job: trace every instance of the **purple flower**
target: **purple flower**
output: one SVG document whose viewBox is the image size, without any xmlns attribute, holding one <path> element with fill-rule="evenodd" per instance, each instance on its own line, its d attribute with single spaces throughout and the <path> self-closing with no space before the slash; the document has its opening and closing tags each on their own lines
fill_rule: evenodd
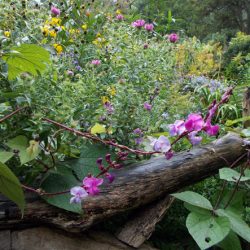
<svg viewBox="0 0 250 250">
<path fill-rule="evenodd" d="M 71 77 L 74 76 L 74 72 L 70 70 L 67 70 L 67 75 Z"/>
<path fill-rule="evenodd" d="M 138 137 L 140 138 L 135 138 L 135 144 L 139 145 L 142 144 L 143 140 L 143 137 Z"/>
<path fill-rule="evenodd" d="M 137 129 L 134 129 L 133 133 L 139 135 L 143 134 L 142 133 L 141 129 L 139 128 L 135 128 Z"/>
<path fill-rule="evenodd" d="M 173 157 L 174 153 L 172 150 L 169 150 L 169 151 L 165 153 L 165 156 L 167 160 L 171 159 Z"/>
<path fill-rule="evenodd" d="M 144 105 L 144 109 L 149 110 L 147 111 L 151 111 L 152 107 L 152 105 L 147 102 L 145 102 Z"/>
<path fill-rule="evenodd" d="M 185 130 L 186 130 L 185 125 L 183 120 L 176 120 L 174 124 L 170 124 L 169 127 L 169 132 L 171 136 L 181 135 Z"/>
<path fill-rule="evenodd" d="M 77 71 L 80 71 L 82 69 L 80 65 L 78 65 L 75 67 Z"/>
<path fill-rule="evenodd" d="M 145 43 L 147 44 L 144 44 L 143 48 L 146 49 L 148 49 L 149 45 L 150 44 Z"/>
<path fill-rule="evenodd" d="M 123 21 L 124 20 L 124 16 L 122 14 L 118 14 L 116 17 L 117 20 L 119 21 Z"/>
<path fill-rule="evenodd" d="M 154 139 L 151 144 L 152 145 L 154 150 L 157 151 L 164 152 L 164 153 L 168 152 L 171 148 L 171 145 L 169 139 L 162 135 L 157 139 Z"/>
<path fill-rule="evenodd" d="M 95 59 L 96 60 L 92 60 L 91 63 L 93 65 L 100 65 L 101 64 L 101 60 Z"/>
<path fill-rule="evenodd" d="M 57 8 L 53 6 L 51 8 L 51 13 L 56 16 L 59 16 L 60 14 L 60 10 Z"/>
<path fill-rule="evenodd" d="M 194 132 L 189 133 L 188 138 L 192 145 L 196 145 L 200 143 L 202 141 L 202 137 L 200 136 L 195 136 L 197 135 L 197 131 L 192 131 Z"/>
<path fill-rule="evenodd" d="M 172 34 L 168 35 L 168 38 L 171 43 L 175 43 L 179 40 L 179 36 L 175 33 L 170 33 Z"/>
<path fill-rule="evenodd" d="M 74 187 L 70 189 L 70 194 L 74 197 L 71 197 L 70 202 L 71 203 L 81 203 L 81 201 L 84 197 L 88 196 L 88 194 L 85 189 L 79 186 L 75 186 L 77 187 Z"/>
<path fill-rule="evenodd" d="M 210 121 L 209 123 L 208 121 L 205 125 L 204 129 L 207 134 L 211 136 L 214 136 L 218 134 L 219 130 L 219 125 L 211 125 Z"/>
<path fill-rule="evenodd" d="M 185 128 L 186 128 L 188 132 L 196 131 L 200 131 L 202 128 L 204 124 L 204 122 L 202 116 L 199 114 L 194 113 L 189 115 L 187 120 L 185 122 Z"/>
<path fill-rule="evenodd" d="M 95 195 L 99 194 L 100 190 L 99 190 L 98 186 L 102 185 L 103 181 L 103 179 L 101 178 L 90 177 L 86 177 L 83 179 L 83 183 L 84 187 L 89 194 L 91 195 Z"/>
<path fill-rule="evenodd" d="M 133 27 L 140 28 L 144 26 L 145 25 L 145 21 L 142 19 L 138 19 L 140 20 L 137 20 L 134 22 L 132 24 Z"/>
<path fill-rule="evenodd" d="M 114 181 L 115 177 L 113 174 L 107 173 L 105 175 L 106 179 L 107 178 L 110 184 L 111 183 Z"/>
<path fill-rule="evenodd" d="M 113 105 L 109 102 L 105 102 L 104 106 L 108 114 L 110 115 L 114 113 L 114 109 Z"/>
<path fill-rule="evenodd" d="M 145 30 L 150 31 L 148 32 L 152 32 L 154 28 L 154 25 L 152 24 L 145 24 L 145 27 L 144 25 Z"/>
</svg>

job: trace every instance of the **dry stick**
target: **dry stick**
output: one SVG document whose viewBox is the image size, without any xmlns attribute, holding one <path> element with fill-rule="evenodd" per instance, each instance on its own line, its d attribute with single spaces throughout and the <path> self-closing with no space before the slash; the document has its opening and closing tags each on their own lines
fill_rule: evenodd
<svg viewBox="0 0 250 250">
<path fill-rule="evenodd" d="M 7 115 L 0 119 L 0 123 L 1 123 L 8 119 L 17 113 L 25 109 L 27 107 L 21 107 L 17 109 L 11 113 Z"/>
</svg>

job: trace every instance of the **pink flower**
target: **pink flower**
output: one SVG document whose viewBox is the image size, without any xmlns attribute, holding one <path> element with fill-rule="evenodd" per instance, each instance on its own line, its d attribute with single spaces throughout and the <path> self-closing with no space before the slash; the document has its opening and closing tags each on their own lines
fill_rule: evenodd
<svg viewBox="0 0 250 250">
<path fill-rule="evenodd" d="M 219 130 L 219 125 L 211 125 L 210 121 L 209 123 L 208 121 L 205 125 L 204 129 L 207 134 L 211 136 L 214 136 L 218 134 Z"/>
<path fill-rule="evenodd" d="M 84 187 L 89 194 L 91 195 L 95 195 L 99 194 L 99 190 L 100 191 L 98 187 L 99 186 L 103 183 L 103 179 L 101 178 L 90 177 L 86 177 L 83 179 L 83 183 Z"/>
<path fill-rule="evenodd" d="M 51 8 L 51 13 L 56 16 L 59 16 L 60 14 L 60 10 L 57 8 L 53 6 Z"/>
<path fill-rule="evenodd" d="M 107 178 L 110 184 L 111 183 L 114 181 L 115 177 L 113 174 L 107 173 L 105 175 L 106 179 Z"/>
<path fill-rule="evenodd" d="M 140 28 L 144 26 L 145 25 L 145 21 L 142 19 L 138 19 L 140 20 L 137 20 L 134 22 L 132 24 L 133 27 Z"/>
<path fill-rule="evenodd" d="M 147 111 L 151 111 L 152 107 L 152 105 L 147 102 L 145 102 L 144 105 L 144 109 L 149 110 Z"/>
<path fill-rule="evenodd" d="M 200 136 L 195 136 L 197 135 L 197 131 L 192 131 L 194 132 L 189 133 L 188 138 L 192 145 L 196 145 L 200 143 L 202 141 L 202 137 Z"/>
<path fill-rule="evenodd" d="M 124 20 L 124 16 L 122 14 L 118 14 L 116 17 L 117 20 L 119 21 L 123 21 Z"/>
<path fill-rule="evenodd" d="M 71 197 L 70 202 L 71 203 L 81 203 L 81 201 L 84 197 L 88 196 L 88 194 L 84 188 L 77 186 L 75 187 L 74 187 L 70 189 L 70 194 L 74 197 Z"/>
<path fill-rule="evenodd" d="M 153 31 L 154 27 L 154 25 L 152 24 L 145 24 L 144 28 L 146 28 L 144 29 L 150 32 Z"/>
<path fill-rule="evenodd" d="M 67 75 L 71 77 L 74 76 L 74 72 L 70 70 L 68 70 L 67 73 Z"/>
<path fill-rule="evenodd" d="M 169 139 L 162 135 L 157 139 L 154 139 L 151 143 L 151 145 L 155 151 L 158 151 L 166 153 L 167 152 L 171 149 L 171 145 Z"/>
<path fill-rule="evenodd" d="M 167 160 L 171 159 L 173 157 L 174 153 L 172 150 L 169 150 L 169 151 L 165 153 L 165 156 Z"/>
<path fill-rule="evenodd" d="M 193 113 L 188 116 L 188 118 L 185 123 L 185 128 L 186 128 L 188 132 L 196 131 L 200 131 L 202 128 L 204 124 L 204 122 L 202 116 L 199 114 L 197 114 Z"/>
<path fill-rule="evenodd" d="M 101 64 L 101 60 L 95 59 L 96 60 L 92 60 L 91 63 L 93 65 L 100 65 Z"/>
<path fill-rule="evenodd" d="M 170 33 L 172 34 L 168 35 L 168 38 L 171 43 L 175 43 L 179 40 L 179 36 L 175 33 Z"/>
<path fill-rule="evenodd" d="M 169 127 L 169 132 L 171 136 L 181 135 L 186 129 L 184 123 L 184 121 L 182 120 L 176 120 L 174 124 L 170 124 Z"/>
</svg>

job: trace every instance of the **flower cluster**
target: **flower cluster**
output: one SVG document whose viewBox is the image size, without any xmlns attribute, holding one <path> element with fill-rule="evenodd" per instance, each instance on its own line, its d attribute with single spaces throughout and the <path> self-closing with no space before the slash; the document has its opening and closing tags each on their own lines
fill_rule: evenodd
<svg viewBox="0 0 250 250">
<path fill-rule="evenodd" d="M 154 28 L 154 25 L 150 23 L 146 23 L 145 20 L 141 19 L 137 20 L 132 23 L 132 26 L 136 28 L 140 28 L 144 27 L 145 29 L 146 30 L 150 32 L 152 32 Z"/>
</svg>

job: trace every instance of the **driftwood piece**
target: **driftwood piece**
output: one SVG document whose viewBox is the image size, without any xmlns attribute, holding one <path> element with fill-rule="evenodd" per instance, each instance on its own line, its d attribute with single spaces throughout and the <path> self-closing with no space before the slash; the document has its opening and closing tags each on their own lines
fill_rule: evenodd
<svg viewBox="0 0 250 250">
<path fill-rule="evenodd" d="M 174 200 L 174 197 L 167 195 L 162 199 L 144 207 L 136 212 L 133 216 L 118 232 L 116 236 L 119 240 L 125 243 L 130 246 L 137 248 L 143 244 L 146 240 L 150 238 L 151 235 L 155 229 L 155 225 L 161 220 Z"/>
<path fill-rule="evenodd" d="M 250 116 L 250 87 L 248 87 L 245 92 L 245 93 L 243 101 L 243 117 L 247 117 Z M 243 123 L 243 124 L 245 128 L 250 127 L 250 120 L 248 120 Z"/>
<path fill-rule="evenodd" d="M 239 157 L 243 155 L 246 151 L 243 145 L 243 139 L 234 134 L 230 134 L 210 144 L 198 147 L 175 155 L 172 159 L 168 161 L 163 157 L 152 158 L 151 160 L 138 163 L 119 170 L 115 172 L 116 178 L 113 184 L 104 184 L 100 194 L 96 196 L 89 196 L 84 199 L 82 205 L 84 212 L 84 217 L 51 206 L 40 200 L 36 201 L 29 201 L 26 207 L 24 218 L 21 219 L 20 211 L 14 206 L 11 206 L 5 202 L 0 202 L 0 228 L 8 228 L 31 224 L 45 224 L 57 227 L 72 232 L 78 232 L 86 229 L 98 222 L 118 213 L 144 205 L 173 192 L 175 192 L 186 186 L 200 181 L 216 173 L 220 168 L 225 166 L 225 160 L 229 163 L 233 162 Z"/>
</svg>

